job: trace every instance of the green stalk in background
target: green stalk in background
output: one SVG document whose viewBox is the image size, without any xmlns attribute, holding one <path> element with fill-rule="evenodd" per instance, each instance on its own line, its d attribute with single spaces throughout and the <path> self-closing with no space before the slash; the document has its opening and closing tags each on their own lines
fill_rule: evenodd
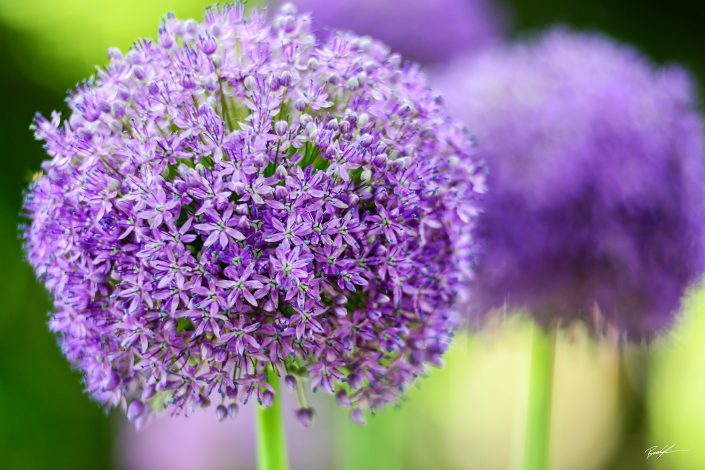
<svg viewBox="0 0 705 470">
<path fill-rule="evenodd" d="M 267 409 L 261 406 L 257 406 L 257 440 L 258 464 L 259 470 L 288 470 L 288 462 L 283 418 L 281 406 L 281 396 L 279 384 L 279 379 L 275 371 L 269 368 L 267 381 L 274 388 L 275 394 L 273 402 Z"/>
<path fill-rule="evenodd" d="M 549 466 L 549 456 L 551 410 L 552 398 L 554 352 L 555 339 L 553 334 L 548 334 L 541 326 L 534 326 L 532 332 L 528 403 L 527 410 L 525 443 L 522 470 L 547 470 Z"/>
</svg>

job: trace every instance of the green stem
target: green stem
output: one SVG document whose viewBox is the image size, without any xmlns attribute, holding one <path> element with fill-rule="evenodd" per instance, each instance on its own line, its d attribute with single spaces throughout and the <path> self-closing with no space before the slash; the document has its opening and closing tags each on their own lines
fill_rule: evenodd
<svg viewBox="0 0 705 470">
<path fill-rule="evenodd" d="M 258 451 L 258 466 L 259 470 L 287 470 L 288 466 L 284 427 L 281 404 L 281 394 L 279 388 L 279 382 L 277 374 L 272 369 L 268 369 L 268 383 L 271 384 L 275 391 L 274 401 L 269 408 L 257 407 L 257 427 L 258 437 L 257 441 Z"/>
<path fill-rule="evenodd" d="M 547 470 L 549 466 L 549 454 L 552 388 L 553 380 L 554 344 L 555 338 L 547 333 L 542 327 L 534 326 L 532 333 L 528 404 L 527 411 L 525 444 L 523 460 L 523 470 Z"/>
</svg>

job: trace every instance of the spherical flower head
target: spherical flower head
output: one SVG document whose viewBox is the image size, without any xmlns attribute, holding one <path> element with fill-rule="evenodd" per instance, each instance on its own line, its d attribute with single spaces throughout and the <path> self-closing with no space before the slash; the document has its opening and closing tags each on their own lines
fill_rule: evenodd
<svg viewBox="0 0 705 470">
<path fill-rule="evenodd" d="M 609 327 L 623 338 L 647 338 L 671 326 L 685 288 L 701 274 L 704 260 L 705 188 L 703 125 L 697 113 L 692 85 L 685 71 L 674 67 L 656 69 L 635 51 L 601 36 L 556 29 L 530 42 L 495 50 L 450 67 L 436 84 L 445 92 L 451 113 L 477 125 L 475 129 L 489 170 L 487 207 L 479 223 L 484 252 L 476 272 L 474 312 L 482 314 L 491 308 L 527 309 L 542 322 L 563 323 L 581 319 L 597 332 Z"/>
<path fill-rule="evenodd" d="M 312 12 L 315 33 L 324 36 L 337 29 L 353 31 L 358 34 L 369 35 L 386 43 L 395 51 L 423 63 L 442 63 L 463 52 L 475 52 L 500 42 L 505 32 L 505 19 L 498 3 L 492 0 L 296 0 L 301 11 Z"/>
<path fill-rule="evenodd" d="M 473 145 L 463 128 L 449 118 L 417 68 L 372 40 L 340 33 L 319 45 L 310 31 L 310 20 L 287 5 L 270 23 L 258 12 L 246 18 L 241 4 L 208 10 L 203 23 L 166 16 L 156 42 L 139 41 L 125 54 L 112 50 L 110 64 L 68 97 L 69 119 L 37 117 L 34 128 L 50 156 L 26 195 L 25 249 L 36 272 L 56 304 L 50 322 L 68 359 L 84 373 L 88 391 L 100 402 L 125 408 L 129 418 L 138 423 L 162 407 L 174 412 L 215 403 L 222 417 L 254 395 L 265 407 L 276 398 L 268 374 L 277 374 L 295 387 L 307 422 L 314 417 L 305 394 L 307 387 L 345 395 L 355 417 L 394 401 L 403 389 L 430 364 L 438 364 L 458 321 L 452 307 L 456 294 L 471 272 L 475 247 L 472 232 L 484 186 L 484 168 L 473 158 Z"/>
</svg>

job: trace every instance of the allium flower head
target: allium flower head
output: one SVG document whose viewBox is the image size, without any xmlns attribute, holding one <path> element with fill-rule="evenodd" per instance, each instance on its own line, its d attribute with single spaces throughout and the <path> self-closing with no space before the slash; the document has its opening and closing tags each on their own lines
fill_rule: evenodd
<svg viewBox="0 0 705 470">
<path fill-rule="evenodd" d="M 474 311 L 484 312 L 493 307 L 527 308 L 542 321 L 567 322 L 578 318 L 594 328 L 597 316 L 628 338 L 648 337 L 667 328 L 673 322 L 683 290 L 703 271 L 705 212 L 705 151 L 702 122 L 696 111 L 696 100 L 686 72 L 675 67 L 656 69 L 633 50 L 596 35 L 573 33 L 559 28 L 534 41 L 492 51 L 453 66 L 438 80 L 452 112 L 474 124 L 489 170 L 487 207 L 479 222 L 484 248 L 476 276 Z"/>
<path fill-rule="evenodd" d="M 275 372 L 302 393 L 305 385 L 337 394 L 340 402 L 352 406 L 353 417 L 394 400 L 402 389 L 429 364 L 437 363 L 457 323 L 451 303 L 471 269 L 475 243 L 471 235 L 484 178 L 482 167 L 473 161 L 471 140 L 447 115 L 415 66 L 404 64 L 379 43 L 342 33 L 319 45 L 310 31 L 310 19 L 285 6 L 271 23 L 257 12 L 246 18 L 241 4 L 208 10 L 203 23 L 166 16 L 156 42 L 140 41 L 126 54 L 110 50 L 111 63 L 69 96 L 69 119 L 37 117 L 34 128 L 50 156 L 26 196 L 26 249 L 37 274 L 53 296 L 55 307 L 50 324 L 70 361 L 84 373 L 88 391 L 101 403 L 124 406 L 130 419 L 139 423 L 160 404 L 175 412 L 216 401 L 221 418 L 253 395 L 265 406 L 275 398 L 266 376 Z M 305 397 L 299 408 L 309 409 Z"/>
<path fill-rule="evenodd" d="M 349 30 L 359 34 L 369 35 L 386 43 L 396 52 L 402 53 L 406 57 L 425 63 L 438 63 L 446 61 L 462 52 L 475 52 L 499 42 L 504 32 L 504 19 L 497 0 L 296 0 L 297 4 L 302 11 L 312 12 L 315 32 L 323 36 L 336 29 Z"/>
</svg>

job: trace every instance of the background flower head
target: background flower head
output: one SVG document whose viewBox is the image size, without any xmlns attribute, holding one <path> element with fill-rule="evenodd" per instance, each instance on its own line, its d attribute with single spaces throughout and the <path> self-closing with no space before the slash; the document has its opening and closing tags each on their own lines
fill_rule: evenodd
<svg viewBox="0 0 705 470">
<path fill-rule="evenodd" d="M 299 396 L 299 416 L 310 417 L 306 388 L 334 392 L 355 418 L 396 399 L 400 391 L 429 364 L 437 364 L 457 324 L 451 303 L 471 270 L 475 248 L 472 230 L 484 181 L 483 168 L 472 159 L 472 143 L 463 130 L 449 118 L 417 69 L 372 40 L 341 33 L 319 45 L 310 31 L 310 19 L 286 5 L 270 23 L 258 12 L 246 17 L 238 4 L 209 10 L 203 23 L 166 16 L 156 41 L 138 41 L 128 53 L 110 50 L 111 63 L 69 96 L 69 119 L 37 117 L 33 128 L 50 156 L 26 196 L 25 242 L 30 263 L 53 296 L 55 307 L 50 324 L 70 361 L 85 374 L 86 388 L 100 403 L 125 406 L 129 418 L 139 424 L 155 409 L 167 408 L 175 412 L 216 402 L 216 414 L 223 418 L 253 397 L 266 406 L 275 398 L 266 376 L 281 374 Z"/>
<path fill-rule="evenodd" d="M 526 308 L 542 321 L 568 322 L 579 319 L 596 328 L 595 317 L 604 319 L 626 337 L 639 338 L 664 330 L 672 324 L 685 288 L 701 273 L 703 266 L 703 240 L 705 217 L 705 167 L 702 122 L 696 111 L 696 99 L 687 73 L 676 67 L 655 68 L 633 50 L 601 36 L 556 29 L 529 42 L 497 49 L 453 65 L 437 80 L 451 111 L 468 122 L 473 122 L 490 170 L 487 208 L 480 221 L 484 253 L 477 272 L 472 309 L 481 314 L 494 307 Z"/>
<path fill-rule="evenodd" d="M 303 12 L 312 12 L 315 32 L 322 36 L 333 34 L 336 29 L 349 30 L 359 34 L 369 35 L 386 43 L 395 51 L 411 59 L 426 63 L 442 63 L 463 52 L 475 52 L 499 42 L 504 34 L 506 19 L 498 1 L 492 0 L 314 0 L 297 0 L 296 3 Z"/>
</svg>

